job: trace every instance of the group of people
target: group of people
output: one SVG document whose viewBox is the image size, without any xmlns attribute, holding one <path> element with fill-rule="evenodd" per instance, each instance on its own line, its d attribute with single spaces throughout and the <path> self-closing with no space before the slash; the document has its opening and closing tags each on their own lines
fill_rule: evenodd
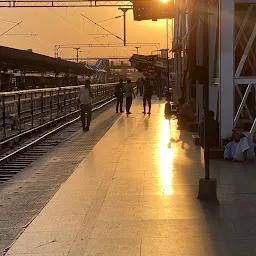
<svg viewBox="0 0 256 256">
<path fill-rule="evenodd" d="M 256 148 L 256 142 L 251 133 L 249 132 L 245 132 L 241 133 L 234 129 L 231 140 L 225 147 L 224 154 L 224 159 L 229 161 L 244 162 L 248 162 L 248 160 L 255 160 Z M 178 101 L 178 109 L 177 113 L 178 125 L 178 129 L 186 129 L 188 124 L 189 123 L 194 121 L 195 117 L 195 112 L 193 109 L 193 104 L 189 103 L 186 103 L 184 99 L 180 98 Z M 208 144 L 209 148 L 219 147 L 219 125 L 218 121 L 214 119 L 214 112 L 209 110 L 208 115 Z M 200 145 L 204 148 L 204 140 L 205 136 L 204 131 L 204 125 L 205 121 L 203 120 L 199 125 L 198 129 Z"/>
<path fill-rule="evenodd" d="M 251 133 L 247 132 L 240 133 L 233 129 L 232 140 L 225 146 L 224 156 L 224 160 L 248 162 L 248 160 L 255 160 L 256 144 Z M 79 100 L 81 112 L 81 117 L 83 129 L 85 131 L 89 131 L 90 123 L 91 123 L 92 109 L 91 101 L 93 97 L 93 94 L 90 87 L 90 81 L 88 78 L 84 85 L 80 87 L 80 93 Z M 124 84 L 121 78 L 115 88 L 116 104 L 116 113 L 117 113 L 123 113 L 123 100 L 125 95 L 126 101 L 126 113 L 127 115 L 131 114 L 130 109 L 131 109 L 133 97 L 135 98 L 134 88 L 129 78 L 126 84 Z M 186 103 L 184 99 L 180 98 L 178 102 L 177 118 L 178 120 L 178 129 L 182 129 L 186 128 L 187 124 L 195 119 L 195 113 L 192 102 Z M 214 118 L 214 112 L 209 110 L 208 117 L 209 124 L 208 125 L 208 145 L 210 148 L 219 146 L 219 124 Z M 149 109 L 148 114 L 151 114 L 151 99 L 153 91 L 150 79 L 146 78 L 144 82 L 141 91 L 138 89 L 138 93 L 143 94 L 143 113 L 146 114 L 146 102 Z M 199 134 L 201 146 L 204 146 L 204 120 L 199 125 Z M 85 114 L 87 114 L 87 125 L 85 125 Z"/>
<path fill-rule="evenodd" d="M 133 86 L 130 79 L 128 79 L 126 84 L 124 84 L 122 79 L 120 79 L 118 84 L 117 84 L 115 88 L 116 104 L 116 113 L 119 113 L 119 109 L 120 109 L 120 113 L 123 113 L 123 100 L 125 95 L 126 101 L 126 113 L 127 115 L 131 114 L 130 110 L 132 105 L 132 99 L 136 97 L 135 94 Z M 146 105 L 148 102 L 148 114 L 151 114 L 151 100 L 153 92 L 153 90 L 150 79 L 148 78 L 141 80 L 142 85 L 141 83 L 138 88 L 138 83 L 137 86 L 137 94 L 143 95 L 143 113 L 146 114 Z"/>
<path fill-rule="evenodd" d="M 91 121 L 92 113 L 92 107 L 91 103 L 93 96 L 90 85 L 90 80 L 87 78 L 84 85 L 80 86 L 79 99 L 78 105 L 80 103 L 81 116 L 82 126 L 84 131 L 89 131 Z M 121 78 L 118 84 L 116 85 L 114 95 L 116 98 L 116 113 L 119 113 L 119 108 L 121 113 L 123 113 L 123 101 L 125 95 L 126 103 L 126 114 L 128 115 L 132 114 L 130 111 L 132 105 L 133 97 L 136 98 L 134 88 L 130 79 L 129 78 L 125 84 Z M 143 113 L 146 114 L 146 103 L 148 103 L 149 110 L 147 114 L 151 114 L 151 99 L 153 92 L 150 78 L 144 79 L 143 87 L 140 92 L 141 94 L 143 91 Z M 87 113 L 87 122 L 85 122 L 85 116 Z"/>
</svg>

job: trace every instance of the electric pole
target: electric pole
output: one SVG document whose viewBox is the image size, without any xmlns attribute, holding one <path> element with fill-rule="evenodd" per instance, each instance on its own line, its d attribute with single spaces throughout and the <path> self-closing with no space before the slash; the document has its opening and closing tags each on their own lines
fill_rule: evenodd
<svg viewBox="0 0 256 256">
<path fill-rule="evenodd" d="M 126 12 L 129 10 L 131 10 L 131 8 L 119 8 L 119 11 L 120 9 L 123 13 L 123 24 L 124 36 L 123 40 L 124 44 L 125 47 L 126 45 Z"/>
<path fill-rule="evenodd" d="M 79 61 L 79 53 L 80 47 L 77 47 L 72 49 L 76 50 L 76 58 L 78 64 Z"/>
<path fill-rule="evenodd" d="M 137 56 L 139 53 L 139 48 L 142 48 L 138 46 L 137 46 L 135 47 L 137 51 Z"/>
</svg>

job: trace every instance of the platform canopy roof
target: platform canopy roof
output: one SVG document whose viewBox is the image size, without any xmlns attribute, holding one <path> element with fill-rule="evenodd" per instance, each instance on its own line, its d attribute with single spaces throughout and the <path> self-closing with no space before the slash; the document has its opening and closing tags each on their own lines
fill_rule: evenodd
<svg viewBox="0 0 256 256">
<path fill-rule="evenodd" d="M 132 67 L 136 68 L 139 72 L 146 72 L 155 73 L 153 72 L 160 73 L 166 71 L 166 60 L 165 60 L 160 57 L 156 55 L 147 55 L 149 56 L 144 55 L 140 55 L 134 54 L 129 60 L 131 63 Z"/>
<path fill-rule="evenodd" d="M 20 50 L 8 47 L 0 46 L 0 69 L 16 69 L 27 72 L 46 72 L 63 73 L 67 73 L 81 75 L 89 75 L 95 72 L 88 66 L 71 62 L 65 60 L 54 58 L 47 56 L 35 53 L 25 50 Z"/>
</svg>

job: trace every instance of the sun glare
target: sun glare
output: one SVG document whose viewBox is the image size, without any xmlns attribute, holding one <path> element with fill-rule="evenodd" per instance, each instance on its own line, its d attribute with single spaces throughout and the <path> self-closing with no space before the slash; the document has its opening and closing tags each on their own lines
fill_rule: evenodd
<svg viewBox="0 0 256 256">
<path fill-rule="evenodd" d="M 175 157 L 175 155 L 176 147 L 170 148 L 168 146 L 168 142 L 170 141 L 171 133 L 171 121 L 169 124 L 163 117 L 163 119 L 160 125 L 161 125 L 161 132 L 159 148 L 158 150 L 159 154 L 159 158 L 160 176 L 161 181 L 160 181 L 163 188 L 163 194 L 166 195 L 171 195 L 174 193 L 173 188 L 173 161 Z"/>
</svg>

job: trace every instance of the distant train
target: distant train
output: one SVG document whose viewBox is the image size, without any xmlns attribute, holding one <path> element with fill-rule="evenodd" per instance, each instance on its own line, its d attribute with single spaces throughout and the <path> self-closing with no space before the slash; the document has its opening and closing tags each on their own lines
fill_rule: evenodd
<svg viewBox="0 0 256 256">
<path fill-rule="evenodd" d="M 25 75 L 21 75 L 19 72 L 15 73 L 3 73 L 3 71 L 0 75 L 0 91 L 12 91 L 15 87 L 19 90 L 29 89 L 46 88 L 50 88 L 64 86 L 74 86 L 79 84 L 79 76 L 74 75 L 70 75 L 60 74 L 55 76 L 55 74 L 50 74 L 52 73 L 41 75 L 43 74 L 35 73 L 26 73 Z"/>
<path fill-rule="evenodd" d="M 0 92 L 6 92 L 16 90 L 38 89 L 39 88 L 49 88 L 69 86 L 75 86 L 81 84 L 82 76 L 77 75 L 61 74 L 56 75 L 53 73 L 42 74 L 38 73 L 27 73 L 24 75 L 19 72 L 0 72 Z M 115 82 L 119 81 L 120 75 L 112 76 L 114 75 L 108 75 L 108 80 L 101 76 L 99 76 L 99 72 L 90 76 L 91 82 L 94 84 L 102 84 L 108 82 Z"/>
</svg>

